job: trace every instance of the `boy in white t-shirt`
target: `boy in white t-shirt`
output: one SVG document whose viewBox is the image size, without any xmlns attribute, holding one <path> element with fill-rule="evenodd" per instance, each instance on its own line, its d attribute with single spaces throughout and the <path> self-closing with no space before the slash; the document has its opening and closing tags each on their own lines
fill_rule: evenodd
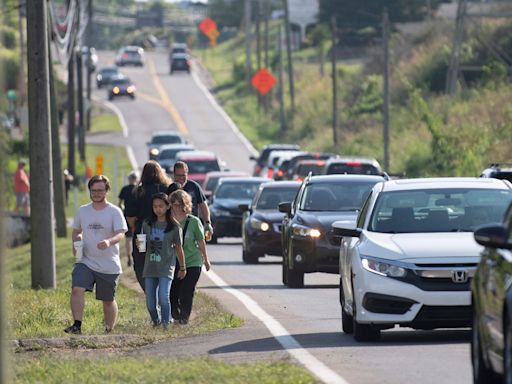
<svg viewBox="0 0 512 384">
<path fill-rule="evenodd" d="M 89 180 L 88 185 L 91 203 L 81 206 L 74 217 L 72 242 L 83 240 L 83 254 L 81 259 L 76 262 L 72 275 L 71 311 L 75 322 L 63 331 L 67 333 L 80 334 L 84 307 L 84 297 L 85 291 L 92 291 L 96 284 L 96 299 L 103 301 L 105 333 L 112 331 L 117 319 L 118 308 L 115 299 L 115 292 L 119 281 L 119 277 L 122 272 L 118 244 L 127 230 L 126 222 L 120 208 L 108 202 L 106 196 L 110 188 L 109 179 L 103 175 L 96 175 Z M 77 253 L 73 246 L 73 254 Z"/>
</svg>

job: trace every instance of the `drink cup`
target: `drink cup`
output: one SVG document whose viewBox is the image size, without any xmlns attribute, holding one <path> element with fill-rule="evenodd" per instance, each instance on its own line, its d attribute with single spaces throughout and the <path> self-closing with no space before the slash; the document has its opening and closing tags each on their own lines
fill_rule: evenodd
<svg viewBox="0 0 512 384">
<path fill-rule="evenodd" d="M 79 240 L 80 241 L 76 241 L 73 243 L 75 250 L 75 256 L 77 261 L 79 261 L 82 259 L 83 255 L 83 241 Z"/>
<path fill-rule="evenodd" d="M 137 239 L 137 244 L 139 252 L 146 252 L 146 234 L 138 234 L 136 235 Z"/>
</svg>

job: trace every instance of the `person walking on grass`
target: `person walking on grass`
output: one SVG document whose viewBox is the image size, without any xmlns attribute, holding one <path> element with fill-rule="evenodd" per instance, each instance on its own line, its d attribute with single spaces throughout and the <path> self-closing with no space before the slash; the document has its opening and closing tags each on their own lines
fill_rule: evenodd
<svg viewBox="0 0 512 384">
<path fill-rule="evenodd" d="M 162 192 L 166 192 L 168 186 L 170 182 L 164 171 L 156 161 L 150 160 L 144 165 L 138 185 L 134 189 L 133 193 L 134 198 L 132 203 L 126 208 L 126 214 L 129 225 L 134 235 L 140 233 L 143 221 L 152 217 L 152 197 L 155 193 Z M 137 279 L 142 289 L 145 290 L 144 283 L 143 272 L 145 260 L 145 253 L 140 253 L 136 247 L 133 247 L 133 265 Z"/>
<path fill-rule="evenodd" d="M 173 279 L 170 292 L 171 296 L 171 308 L 173 318 L 181 324 L 187 324 L 192 310 L 195 289 L 201 273 L 202 265 L 209 271 L 211 266 L 208 258 L 202 223 L 197 217 L 191 215 L 192 209 L 192 203 L 190 195 L 182 190 L 177 190 L 171 194 L 169 198 L 173 216 L 180 224 L 183 232 L 183 245 L 185 256 L 185 265 L 179 260 L 180 270 L 186 269 L 186 276 L 182 279 Z"/>
<path fill-rule="evenodd" d="M 96 285 L 96 299 L 103 302 L 105 333 L 111 332 L 117 322 L 118 308 L 115 299 L 115 295 L 122 269 L 119 254 L 119 243 L 128 229 L 121 209 L 107 201 L 107 194 L 111 189 L 109 179 L 103 175 L 96 175 L 89 180 L 88 185 L 91 203 L 81 206 L 76 213 L 73 225 L 72 242 L 83 241 L 82 258 L 76 262 L 72 274 L 72 289 L 70 301 L 74 323 L 65 329 L 65 333 L 80 334 L 84 307 L 84 297 L 86 291 L 91 291 Z M 73 254 L 76 255 L 76 250 L 73 246 Z"/>
<path fill-rule="evenodd" d="M 174 181 L 181 184 L 181 188 L 190 195 L 192 203 L 192 215 L 200 218 L 204 224 L 205 233 L 208 240 L 213 236 L 213 228 L 211 224 L 209 207 L 208 206 L 206 197 L 200 185 L 195 181 L 188 179 L 188 171 L 189 173 L 188 165 L 182 161 L 176 161 L 173 168 L 173 177 Z M 172 191 L 168 190 L 166 194 L 170 195 Z"/>
<path fill-rule="evenodd" d="M 26 216 L 30 216 L 30 186 L 29 177 L 24 169 L 26 164 L 26 160 L 20 159 L 18 163 L 17 169 L 14 175 L 14 190 L 16 198 L 16 206 L 14 212 L 17 213 L 21 213 Z"/>
<path fill-rule="evenodd" d="M 137 180 L 137 175 L 135 172 L 131 172 L 128 176 L 128 184 L 122 187 L 121 191 L 119 192 L 118 199 L 119 197 L 118 205 L 123 211 L 126 219 L 127 206 L 129 207 L 133 200 L 133 191 L 135 187 Z M 128 230 L 125 234 L 125 248 L 127 259 L 127 263 L 128 267 L 132 266 L 133 262 L 133 258 L 132 254 L 133 250 L 133 233 L 129 227 Z"/>
<path fill-rule="evenodd" d="M 150 219 L 145 220 L 142 226 L 142 231 L 147 238 L 145 263 L 143 273 L 147 307 L 154 327 L 161 325 L 166 328 L 170 325 L 171 318 L 170 290 L 174 275 L 177 280 L 184 279 L 187 273 L 182 244 L 182 231 L 177 221 L 172 217 L 167 195 L 163 193 L 157 193 L 152 196 L 152 215 Z M 176 262 L 178 258 L 180 267 L 175 275 Z M 158 311 L 158 303 L 160 307 L 160 315 Z"/>
</svg>

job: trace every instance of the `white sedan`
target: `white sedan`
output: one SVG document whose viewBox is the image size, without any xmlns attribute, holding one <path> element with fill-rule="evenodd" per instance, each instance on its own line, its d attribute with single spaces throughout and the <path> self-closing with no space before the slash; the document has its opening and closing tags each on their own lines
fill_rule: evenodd
<svg viewBox="0 0 512 384">
<path fill-rule="evenodd" d="M 356 340 L 361 341 L 379 339 L 381 330 L 391 328 L 396 325 L 418 329 L 471 327 L 471 309 L 470 282 L 479 261 L 482 248 L 474 241 L 473 231 L 476 226 L 493 222 L 501 222 L 505 211 L 512 200 L 512 185 L 508 181 L 486 178 L 431 178 L 394 180 L 376 184 L 360 211 L 355 228 L 341 222 L 333 223 L 334 233 L 343 237 L 340 250 L 340 302 L 342 309 L 342 328 L 345 333 L 353 333 Z"/>
</svg>

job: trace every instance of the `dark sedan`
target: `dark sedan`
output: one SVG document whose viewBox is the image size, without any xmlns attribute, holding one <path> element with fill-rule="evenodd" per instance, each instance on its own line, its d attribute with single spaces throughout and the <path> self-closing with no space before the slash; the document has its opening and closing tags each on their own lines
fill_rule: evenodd
<svg viewBox="0 0 512 384">
<path fill-rule="evenodd" d="M 291 288 L 300 288 L 304 286 L 304 274 L 314 272 L 339 273 L 339 258 L 340 238 L 334 235 L 331 226 L 334 221 L 356 221 L 358 212 L 367 196 L 374 185 L 385 180 L 382 176 L 351 175 L 329 175 L 325 176 L 309 176 L 304 180 L 296 197 L 292 203 L 279 203 L 279 210 L 286 214 L 283 220 L 282 235 L 282 248 L 283 256 L 282 275 L 283 283 Z"/>
<path fill-rule="evenodd" d="M 512 209 L 509 208 L 503 224 L 492 224 L 479 227 L 474 234 L 475 240 L 485 247 L 482 257 L 472 282 L 473 321 L 471 351 L 474 383 L 479 384 L 502 383 L 512 383 L 512 279 L 512 243 L 510 236 L 512 229 Z"/>
<path fill-rule="evenodd" d="M 266 178 L 254 177 L 232 178 L 220 179 L 219 183 L 212 197 L 212 203 L 210 206 L 210 211 L 214 234 L 210 243 L 216 243 L 218 238 L 223 237 L 241 237 L 242 217 L 243 213 L 239 206 L 242 204 L 250 204 L 261 183 L 268 181 Z"/>
<path fill-rule="evenodd" d="M 96 76 L 96 80 L 97 88 L 100 89 L 101 87 L 109 84 L 112 78 L 117 77 L 120 75 L 118 68 L 114 66 L 115 67 L 104 67 L 99 70 Z"/>
<path fill-rule="evenodd" d="M 298 182 L 281 181 L 265 183 L 261 185 L 251 204 L 240 206 L 241 209 L 247 212 L 244 216 L 242 224 L 243 251 L 242 256 L 243 261 L 248 264 L 257 263 L 259 258 L 264 256 L 264 254 L 282 256 L 281 239 L 281 229 L 283 217 L 283 213 L 279 212 L 278 208 L 279 202 L 289 202 L 294 199 L 301 184 Z"/>
<path fill-rule="evenodd" d="M 135 87 L 128 77 L 122 76 L 118 76 L 112 78 L 109 85 L 108 94 L 108 100 L 112 100 L 116 97 L 123 96 L 127 96 L 131 98 L 131 99 L 135 99 Z"/>
</svg>

